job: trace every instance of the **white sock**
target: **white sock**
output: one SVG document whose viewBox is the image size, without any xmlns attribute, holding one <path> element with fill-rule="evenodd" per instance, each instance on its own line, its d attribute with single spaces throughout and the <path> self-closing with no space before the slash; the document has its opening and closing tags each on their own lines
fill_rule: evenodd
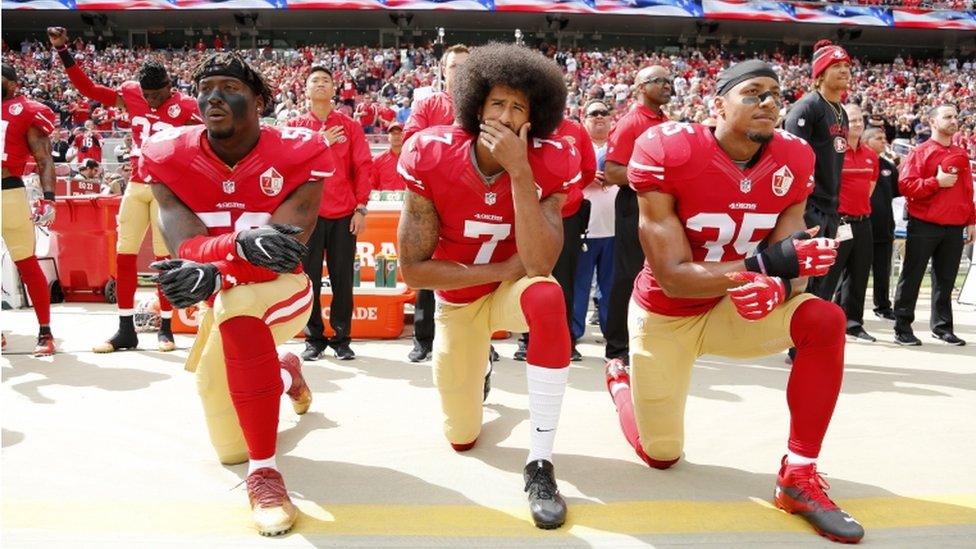
<svg viewBox="0 0 976 549">
<path fill-rule="evenodd" d="M 788 450 L 786 460 L 788 465 L 808 465 L 816 463 L 816 458 L 810 458 L 796 454 L 793 452 Z"/>
<path fill-rule="evenodd" d="M 290 373 L 284 368 L 279 369 L 283 385 L 283 393 L 287 393 L 287 392 L 292 386 L 293 379 Z"/>
<path fill-rule="evenodd" d="M 272 455 L 269 459 L 255 460 L 253 459 L 249 460 L 248 471 L 248 475 L 252 474 L 255 471 L 262 468 L 269 468 L 277 470 L 275 455 Z"/>
<path fill-rule="evenodd" d="M 526 463 L 541 459 L 551 461 L 553 445 L 559 418 L 561 406 L 569 373 L 569 368 L 547 368 L 527 364 L 527 376 L 529 400 L 530 424 L 530 449 Z"/>
</svg>

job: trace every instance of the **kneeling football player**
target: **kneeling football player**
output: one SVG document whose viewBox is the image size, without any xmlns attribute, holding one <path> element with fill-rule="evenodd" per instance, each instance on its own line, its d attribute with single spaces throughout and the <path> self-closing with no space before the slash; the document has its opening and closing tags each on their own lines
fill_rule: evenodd
<svg viewBox="0 0 976 549">
<path fill-rule="evenodd" d="M 792 346 L 798 349 L 786 389 L 791 422 L 788 450 L 781 464 L 774 496 L 777 507 L 804 516 L 819 533 L 835 541 L 858 542 L 864 535 L 861 525 L 829 499 L 815 463 L 840 390 L 844 365 L 845 315 L 838 306 L 803 293 L 807 277 L 824 275 L 836 258 L 837 240 L 813 237 L 816 229 L 806 231 L 803 216 L 806 200 L 813 187 L 814 153 L 806 141 L 775 129 L 782 102 L 777 74 L 770 65 L 754 59 L 734 65 L 721 74 L 716 85 L 717 126 L 714 130 L 698 124 L 665 123 L 639 136 L 628 169 L 628 178 L 639 198 L 641 243 L 646 256 L 645 266 L 636 281 L 629 313 L 631 371 L 616 366 L 607 370 L 607 385 L 617 407 L 623 433 L 640 457 L 653 468 L 667 469 L 682 456 L 684 411 L 693 363 L 703 354 L 740 358 L 773 354 Z"/>
<path fill-rule="evenodd" d="M 160 208 L 161 228 L 169 246 L 179 258 L 155 263 L 162 289 L 175 307 L 208 303 L 186 368 L 195 371 L 212 442 L 222 463 L 250 462 L 246 482 L 255 524 L 262 535 L 276 535 L 289 531 L 298 514 L 288 496 L 275 459 L 280 394 L 287 393 L 299 415 L 308 409 L 312 395 L 302 376 L 298 359 L 290 354 L 279 358 L 275 346 L 298 333 L 308 319 L 312 296 L 310 280 L 299 268 L 305 241 L 315 223 L 324 178 L 334 170 L 332 154 L 320 137 L 304 129 L 261 127 L 259 118 L 272 96 L 264 78 L 234 53 L 218 53 L 202 61 L 193 76 L 205 125 L 167 130 L 153 136 L 143 150 L 143 161 Z"/>
<path fill-rule="evenodd" d="M 562 247 L 562 209 L 567 189 L 579 179 L 579 155 L 567 141 L 549 138 L 562 119 L 566 92 L 558 66 L 540 54 L 514 45 L 491 44 L 474 49 L 455 79 L 452 91 L 457 118 L 456 125 L 430 127 L 410 138 L 399 160 L 398 169 L 408 189 L 398 231 L 403 276 L 411 287 L 435 290 L 437 300 L 432 360 L 444 418 L 443 428 L 450 445 L 459 452 L 474 447 L 482 426 L 482 404 L 489 386 L 485 371 L 492 332 L 499 330 L 531 333 L 527 362 L 531 442 L 524 477 L 534 523 L 541 528 L 558 528 L 565 521 L 566 505 L 557 488 L 550 458 L 568 373 L 570 343 L 561 289 L 550 275 Z"/>
</svg>

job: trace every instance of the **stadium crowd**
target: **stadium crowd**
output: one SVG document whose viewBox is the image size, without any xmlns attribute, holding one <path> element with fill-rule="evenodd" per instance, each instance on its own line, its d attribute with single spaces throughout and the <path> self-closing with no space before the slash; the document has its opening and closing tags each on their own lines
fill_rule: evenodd
<svg viewBox="0 0 976 549">
<path fill-rule="evenodd" d="M 432 47 L 376 48 L 319 45 L 296 48 L 241 51 L 266 75 L 276 92 L 274 108 L 265 114 L 282 124 L 298 117 L 305 106 L 304 75 L 313 63 L 331 68 L 336 74 L 338 109 L 358 120 L 367 134 L 383 133 L 392 123 L 406 123 L 416 91 L 434 84 L 437 64 Z M 718 72 L 748 53 L 715 47 L 670 50 L 666 53 L 625 49 L 594 50 L 562 49 L 544 43 L 538 47 L 562 66 L 569 91 L 567 108 L 569 116 L 579 118 L 581 106 L 589 99 L 600 98 L 612 103 L 615 119 L 626 113 L 633 98 L 632 87 L 635 74 L 642 67 L 658 63 L 674 70 L 674 96 L 667 108 L 670 119 L 701 122 L 710 118 L 709 106 Z M 862 105 L 868 124 L 884 128 L 889 141 L 900 138 L 915 144 L 926 140 L 931 132 L 922 115 L 942 100 L 959 104 L 962 131 L 956 136 L 957 143 L 976 157 L 976 106 L 971 99 L 976 95 L 976 59 L 921 60 L 898 57 L 891 63 L 854 62 L 851 98 Z M 51 107 L 61 117 L 61 128 L 82 128 L 90 119 L 96 131 L 126 130 L 129 124 L 123 112 L 94 104 L 74 91 L 49 48 L 41 42 L 24 42 L 18 50 L 8 49 L 3 60 L 14 65 L 23 76 L 25 93 Z M 206 52 L 189 46 L 156 50 L 132 49 L 115 44 L 97 52 L 93 44 L 76 39 L 73 45 L 75 58 L 97 82 L 113 87 L 132 76 L 146 55 L 157 55 L 172 72 L 176 86 L 183 92 L 191 92 L 190 73 Z M 776 63 L 784 86 L 785 110 L 811 88 L 809 58 L 775 51 L 762 56 Z"/>
</svg>

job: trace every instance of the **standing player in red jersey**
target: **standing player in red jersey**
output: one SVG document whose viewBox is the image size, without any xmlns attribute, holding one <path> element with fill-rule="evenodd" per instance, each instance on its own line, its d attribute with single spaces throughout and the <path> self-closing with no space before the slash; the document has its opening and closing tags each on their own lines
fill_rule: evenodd
<svg viewBox="0 0 976 549">
<path fill-rule="evenodd" d="M 189 124 L 202 123 L 195 99 L 172 89 L 172 84 L 165 67 L 151 59 L 145 61 L 139 71 L 137 81 L 126 81 L 116 90 L 93 83 L 75 62 L 74 58 L 67 48 L 68 38 L 66 29 L 59 27 L 52 27 L 47 30 L 49 39 L 62 61 L 70 81 L 83 95 L 101 103 L 107 108 L 125 109 L 132 131 L 133 146 L 131 154 L 132 178 L 126 188 L 118 215 L 117 268 L 117 304 L 120 317 L 118 331 L 108 340 L 93 347 L 94 352 L 105 353 L 138 347 L 138 338 L 133 324 L 134 302 L 137 279 L 136 264 L 137 256 L 148 227 L 152 227 L 153 249 L 157 261 L 170 256 L 158 227 L 158 206 L 139 166 L 142 144 L 152 135 L 160 131 Z M 172 307 L 158 288 L 162 321 L 158 336 L 158 350 L 171 352 L 175 347 L 171 327 Z"/>
<path fill-rule="evenodd" d="M 492 332 L 501 330 L 531 333 L 527 361 L 531 447 L 523 475 L 534 523 L 542 529 L 558 528 L 565 522 L 566 505 L 557 488 L 551 459 L 553 443 L 569 369 L 569 333 L 561 289 L 550 276 L 563 243 L 561 211 L 567 190 L 579 180 L 579 155 L 569 143 L 550 136 L 561 120 L 567 94 L 558 66 L 540 54 L 521 47 L 496 43 L 474 49 L 453 84 L 458 125 L 429 127 L 410 138 L 401 155 L 398 168 L 408 188 L 398 231 L 398 242 L 404 279 L 410 287 L 434 289 L 438 298 L 433 354 L 435 380 L 441 399 L 445 435 L 456 452 L 472 449 L 480 433 L 487 385 L 482 383 Z"/>
<path fill-rule="evenodd" d="M 256 526 L 262 535 L 277 535 L 290 530 L 297 516 L 275 462 L 280 395 L 285 390 L 299 415 L 307 411 L 312 395 L 302 376 L 298 358 L 290 353 L 279 358 L 275 346 L 296 334 L 308 319 L 312 298 L 311 282 L 299 267 L 306 250 L 303 243 L 315 225 L 324 178 L 334 171 L 333 155 L 319 136 L 305 129 L 260 127 L 260 114 L 271 101 L 271 92 L 262 76 L 234 53 L 217 53 L 204 60 L 192 75 L 206 127 L 175 128 L 155 134 L 143 148 L 143 162 L 159 204 L 162 233 L 179 258 L 154 263 L 161 287 L 172 303 L 180 308 L 207 301 L 197 338 L 187 362 L 187 370 L 195 370 L 211 438 L 221 462 L 228 464 L 249 460 L 247 487 Z"/>
<path fill-rule="evenodd" d="M 18 94 L 18 77 L 15 69 L 4 62 L 2 66 L 2 130 L 4 142 L 2 161 L 2 236 L 33 303 L 39 326 L 38 339 L 33 352 L 33 356 L 46 356 L 55 353 L 55 343 L 50 328 L 50 295 L 47 280 L 34 254 L 35 236 L 34 225 L 49 226 L 54 220 L 54 198 L 55 176 L 49 135 L 56 129 L 56 117 L 49 107 Z M 22 179 L 31 156 L 36 164 L 44 197 L 35 204 L 34 211 L 30 211 L 25 185 Z"/>
<path fill-rule="evenodd" d="M 814 153 L 806 141 L 775 129 L 781 104 L 778 76 L 770 65 L 754 59 L 734 65 L 721 74 L 716 85 L 717 126 L 714 130 L 698 124 L 665 123 L 643 133 L 637 140 L 627 176 L 638 196 L 640 211 L 640 239 L 647 261 L 635 284 L 629 315 L 631 371 L 608 364 L 607 386 L 616 404 L 623 433 L 640 457 L 651 467 L 664 470 L 679 461 L 683 451 L 684 411 L 693 363 L 703 354 L 741 358 L 768 355 L 795 345 L 797 352 L 786 390 L 791 420 L 787 455 L 783 458 L 775 491 L 776 506 L 806 518 L 819 533 L 839 542 L 859 542 L 864 528 L 829 499 L 815 463 L 841 387 L 844 363 L 845 317 L 838 305 L 801 293 L 808 276 L 822 276 L 836 259 L 836 239 L 812 238 L 803 221 L 806 199 L 813 188 Z M 762 243 L 770 244 L 754 254 Z"/>
</svg>

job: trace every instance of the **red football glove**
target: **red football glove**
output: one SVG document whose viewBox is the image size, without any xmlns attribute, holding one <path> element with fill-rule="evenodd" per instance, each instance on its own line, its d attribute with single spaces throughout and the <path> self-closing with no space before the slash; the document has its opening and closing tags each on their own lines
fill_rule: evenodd
<svg viewBox="0 0 976 549">
<path fill-rule="evenodd" d="M 752 272 L 736 272 L 725 274 L 729 279 L 742 285 L 726 290 L 740 317 L 750 321 L 756 321 L 765 317 L 779 305 L 785 301 L 787 293 L 786 283 L 783 279 Z"/>
<path fill-rule="evenodd" d="M 839 239 L 820 237 L 818 238 L 795 239 L 793 243 L 799 268 L 798 276 L 808 276 L 817 277 L 825 275 L 835 262 L 839 245 Z"/>
<path fill-rule="evenodd" d="M 32 214 L 34 224 L 41 227 L 48 227 L 53 223 L 55 216 L 55 205 L 53 200 L 42 199 L 41 198 L 35 202 Z"/>
</svg>

